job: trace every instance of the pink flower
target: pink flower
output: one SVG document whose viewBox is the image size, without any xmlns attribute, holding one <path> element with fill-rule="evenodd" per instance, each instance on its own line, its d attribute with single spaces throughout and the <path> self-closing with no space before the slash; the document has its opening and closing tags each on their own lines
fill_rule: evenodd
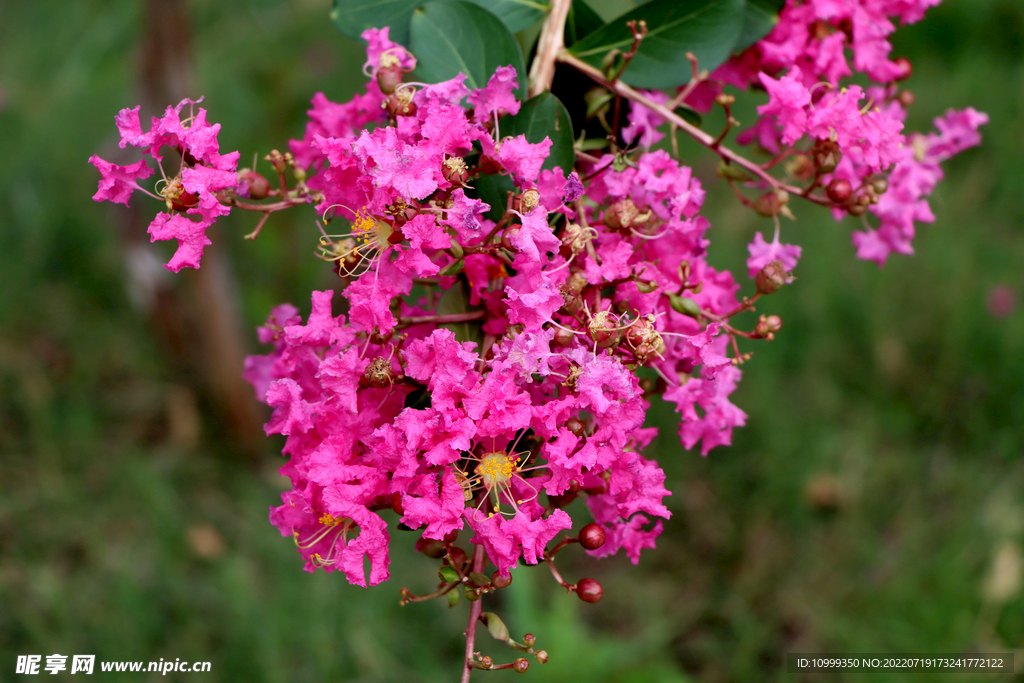
<svg viewBox="0 0 1024 683">
<path fill-rule="evenodd" d="M 527 141 L 524 134 L 502 140 L 496 151 L 496 158 L 505 170 L 512 175 L 517 185 L 523 188 L 528 188 L 536 182 L 544 161 L 548 156 L 552 141 L 547 137 L 539 143 L 533 144 Z"/>
<path fill-rule="evenodd" d="M 789 271 L 794 269 L 802 251 L 800 246 L 780 244 L 778 233 L 774 238 L 772 243 L 767 243 L 760 232 L 756 232 L 754 239 L 747 247 L 750 255 L 747 261 L 748 273 L 750 277 L 755 277 L 759 271 L 771 261 L 778 260 L 782 262 L 784 270 Z"/>
<path fill-rule="evenodd" d="M 132 192 L 139 187 L 137 181 L 151 176 L 154 171 L 142 160 L 127 166 L 121 166 L 107 162 L 94 154 L 89 160 L 101 173 L 101 179 L 98 190 L 93 197 L 93 201 L 109 201 L 128 205 L 128 201 Z"/>
<path fill-rule="evenodd" d="M 404 71 L 412 71 L 416 65 L 416 58 L 402 46 L 389 39 L 389 27 L 379 28 L 369 28 L 360 35 L 367 43 L 367 60 L 363 67 L 363 71 L 375 76 L 381 65 L 381 58 L 387 56 L 393 58 Z"/>
<path fill-rule="evenodd" d="M 517 75 L 513 66 L 504 66 L 498 68 L 488 81 L 487 86 L 473 91 L 467 98 L 469 104 L 474 107 L 473 120 L 480 124 L 490 122 L 495 115 L 500 117 L 504 114 L 514 115 L 518 113 L 521 105 L 519 101 L 515 99 L 514 91 L 518 86 Z"/>
<path fill-rule="evenodd" d="M 786 76 L 779 80 L 775 80 L 763 73 L 759 76 L 761 82 L 769 93 L 769 103 L 757 107 L 758 114 L 763 115 L 774 114 L 783 128 L 782 142 L 788 145 L 793 143 L 803 135 L 807 128 L 807 114 L 804 108 L 810 104 L 811 99 L 809 91 L 802 83 L 803 76 L 799 68 L 794 67 Z"/>
</svg>

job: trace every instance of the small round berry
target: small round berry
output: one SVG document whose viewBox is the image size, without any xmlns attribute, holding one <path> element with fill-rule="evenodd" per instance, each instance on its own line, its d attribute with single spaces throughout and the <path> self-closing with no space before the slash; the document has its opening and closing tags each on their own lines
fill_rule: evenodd
<svg viewBox="0 0 1024 683">
<path fill-rule="evenodd" d="M 512 576 L 503 576 L 496 571 L 492 574 L 491 581 L 494 586 L 499 589 L 504 589 L 511 585 L 512 581 Z"/>
<path fill-rule="evenodd" d="M 837 178 L 830 182 L 826 189 L 826 193 L 831 201 L 841 204 L 846 202 L 852 194 L 853 189 L 851 184 L 847 179 Z"/>
<path fill-rule="evenodd" d="M 909 59 L 901 56 L 892 61 L 901 69 L 901 74 L 894 79 L 897 81 L 907 80 L 913 73 L 913 66 Z"/>
<path fill-rule="evenodd" d="M 606 536 L 604 529 L 598 523 L 588 523 L 581 531 L 578 536 L 579 544 L 587 550 L 596 550 L 605 544 Z"/>
<path fill-rule="evenodd" d="M 601 585 L 596 579 L 585 578 L 580 580 L 577 585 L 576 592 L 580 599 L 589 603 L 595 603 L 599 601 L 604 593 Z"/>
</svg>

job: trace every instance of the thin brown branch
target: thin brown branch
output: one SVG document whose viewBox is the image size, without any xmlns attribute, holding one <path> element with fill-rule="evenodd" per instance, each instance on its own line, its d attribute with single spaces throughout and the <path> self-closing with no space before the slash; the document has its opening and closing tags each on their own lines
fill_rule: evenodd
<svg viewBox="0 0 1024 683">
<path fill-rule="evenodd" d="M 564 48 L 564 35 L 565 25 L 572 0 L 552 0 L 549 13 L 544 23 L 538 43 L 537 53 L 530 70 L 529 77 L 529 96 L 533 97 L 550 89 L 553 80 L 558 53 Z"/>
<path fill-rule="evenodd" d="M 729 148 L 720 145 L 716 146 L 714 137 L 689 123 L 669 109 L 657 103 L 620 81 L 612 83 L 607 80 L 600 70 L 562 50 L 558 55 L 558 60 L 572 66 L 613 92 L 646 107 L 689 135 L 698 142 L 716 153 L 723 158 L 743 168 L 755 176 L 767 182 L 774 188 L 784 190 L 792 194 L 803 196 L 803 189 L 792 186 L 771 175 L 758 164 L 746 158 Z M 816 196 L 804 197 L 815 203 L 827 206 L 832 204 L 827 198 Z"/>
</svg>

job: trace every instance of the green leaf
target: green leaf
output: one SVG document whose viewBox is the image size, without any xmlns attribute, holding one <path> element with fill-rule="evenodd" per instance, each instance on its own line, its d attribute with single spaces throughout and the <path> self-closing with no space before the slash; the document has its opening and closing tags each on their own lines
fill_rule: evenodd
<svg viewBox="0 0 1024 683">
<path fill-rule="evenodd" d="M 647 22 L 648 32 L 634 58 L 621 77 L 624 82 L 637 87 L 658 89 L 675 87 L 691 80 L 691 67 L 685 53 L 692 52 L 697 57 L 700 68 L 711 71 L 728 58 L 744 27 L 746 0 L 653 0 L 619 17 L 574 45 L 569 52 L 599 69 L 603 60 L 612 48 L 626 53 L 632 44 L 632 33 L 626 25 L 626 21 L 643 19 Z"/>
<path fill-rule="evenodd" d="M 746 6 L 744 14 L 744 24 L 739 38 L 733 50 L 738 52 L 744 50 L 766 36 L 778 24 L 779 13 L 784 6 L 786 0 L 746 0 Z"/>
<path fill-rule="evenodd" d="M 550 7 L 548 3 L 541 0 L 469 0 L 483 7 L 503 21 L 511 33 L 516 33 L 533 25 L 545 16 Z"/>
<path fill-rule="evenodd" d="M 511 177 L 506 175 L 482 175 L 472 183 L 476 190 L 476 197 L 490 206 L 490 210 L 486 213 L 486 217 L 496 222 L 500 220 L 505 211 L 507 204 L 507 193 L 511 191 L 515 192 L 516 188 Z"/>
<path fill-rule="evenodd" d="M 699 128 L 702 126 L 703 120 L 701 114 L 691 107 L 682 103 L 681 105 L 676 108 L 675 113 L 692 125 Z"/>
<path fill-rule="evenodd" d="M 454 582 L 459 580 L 459 576 L 456 570 L 450 566 L 446 565 L 440 568 L 438 573 L 441 580 L 449 583 Z"/>
<path fill-rule="evenodd" d="M 575 0 L 570 7 L 567 19 L 564 38 L 566 47 L 570 47 L 591 33 L 602 27 L 605 23 L 593 9 L 582 0 Z"/>
<path fill-rule="evenodd" d="M 512 137 L 523 134 L 530 143 L 536 144 L 548 137 L 552 140 L 552 145 L 548 156 L 543 165 L 544 169 L 552 169 L 556 166 L 560 166 L 566 175 L 573 169 L 575 159 L 573 148 L 574 137 L 570 117 L 564 106 L 556 96 L 546 91 L 522 103 L 520 110 L 515 116 L 507 117 L 499 120 L 499 129 L 501 137 Z"/>
<path fill-rule="evenodd" d="M 484 574 L 477 572 L 471 572 L 468 576 L 471 581 L 475 586 L 480 587 L 488 586 L 491 582 L 490 578 Z"/>
<path fill-rule="evenodd" d="M 461 278 L 439 298 L 437 309 L 437 315 L 443 315 L 465 313 L 477 310 L 469 305 L 469 295 L 468 284 Z M 473 341 L 479 345 L 482 341 L 482 326 L 476 322 L 466 321 L 455 323 L 447 323 L 439 326 L 453 332 L 457 341 L 462 342 Z"/>
<path fill-rule="evenodd" d="M 521 98 L 526 96 L 527 80 L 521 52 L 514 37 L 498 17 L 478 5 L 462 0 L 433 0 L 413 12 L 410 27 L 410 49 L 419 61 L 414 76 L 422 82 L 433 83 L 451 79 L 461 72 L 466 75 L 465 85 L 471 89 L 483 88 L 499 66 L 511 65 L 517 70 L 519 86 L 517 96 Z"/>
<path fill-rule="evenodd" d="M 481 619 L 487 627 L 488 631 L 493 638 L 504 642 L 509 639 L 509 633 L 507 627 L 496 613 L 490 612 L 485 612 L 481 614 Z"/>
<path fill-rule="evenodd" d="M 330 17 L 340 32 L 352 38 L 359 39 L 362 32 L 369 28 L 382 28 L 390 25 L 389 39 L 405 46 L 409 44 L 409 25 L 413 12 L 422 0 L 335 0 Z"/>
</svg>

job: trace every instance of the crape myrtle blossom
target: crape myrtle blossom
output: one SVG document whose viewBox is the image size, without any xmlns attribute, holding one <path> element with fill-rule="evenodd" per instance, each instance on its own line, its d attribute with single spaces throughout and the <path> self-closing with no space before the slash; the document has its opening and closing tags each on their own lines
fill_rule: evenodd
<svg viewBox="0 0 1024 683">
<path fill-rule="evenodd" d="M 586 73 L 610 93 L 631 101 L 621 129 L 576 153 L 571 169 L 553 164 L 560 147 L 530 122 L 530 134 L 507 135 L 523 104 L 516 96 L 523 75 L 501 64 L 481 88 L 468 88 L 464 73 L 441 83 L 409 83 L 417 58 L 382 29 L 367 29 L 366 90 L 342 104 L 314 94 L 302 138 L 267 156 L 280 183 L 276 190 L 253 169 L 237 169 L 239 153 L 219 155 L 216 126 L 187 99 L 142 130 L 138 106 L 115 117 L 123 148 L 131 144 L 153 159 L 122 166 L 92 157 L 101 177 L 95 199 L 127 204 L 135 189 L 154 195 L 167 206 L 148 228 L 153 240 L 179 240 L 167 268 L 199 267 L 209 225 L 235 208 L 263 212 L 254 240 L 270 213 L 304 203 L 315 208 L 319 237 L 310 245 L 336 275 L 337 287 L 312 292 L 308 316 L 288 303 L 274 308 L 257 334 L 267 352 L 246 358 L 244 376 L 271 411 L 264 430 L 284 437 L 282 473 L 292 484 L 270 511 L 271 523 L 294 541 L 306 570 L 340 571 L 353 585 L 372 586 L 390 579 L 391 538 L 413 537 L 417 551 L 441 563 L 437 592 L 418 596 L 402 588 L 401 603 L 462 594 L 471 601 L 510 584 L 516 567 L 546 563 L 559 584 L 589 603 L 600 599 L 602 588 L 593 578 L 567 583 L 555 567 L 554 555 L 573 542 L 597 558 L 623 552 L 634 564 L 655 545 L 670 512 L 665 472 L 647 455 L 658 430 L 645 424 L 652 401 L 667 401 L 679 416 L 678 442 L 706 456 L 746 423 L 746 413 L 732 401 L 751 352 L 741 352 L 740 340 L 772 340 L 783 326 L 778 315 L 760 314 L 752 329 L 739 328 L 736 318 L 793 280 L 803 249 L 782 239 L 779 215 L 793 218 L 789 198 L 799 196 L 863 223 L 853 237 L 858 257 L 884 263 L 891 252 L 909 254 L 916 222 L 934 220 L 927 198 L 943 175 L 939 163 L 978 143 L 986 115 L 969 108 L 934 119 L 936 131 L 925 135 L 903 130 L 911 97 L 896 84 L 911 73 L 906 60 L 890 59 L 892 20 L 915 22 L 933 0 L 789 0 L 773 32 L 708 75 L 695 67 L 693 80 L 677 93 L 632 90 L 563 51 L 552 56 Z M 719 172 L 743 204 L 774 222 L 774 234 L 757 230 L 747 247 L 747 284 L 708 262 L 710 220 L 701 214 L 706 191 L 691 169 L 657 145 L 670 122 L 721 157 Z M 736 138 L 774 155 L 758 164 L 723 146 L 735 122 L 725 87 L 764 90 L 757 120 Z M 703 111 L 722 105 L 728 122 L 717 138 L 686 124 L 671 108 L 682 102 Z M 471 668 L 491 668 L 471 652 L 475 623 L 489 620 L 476 603 L 470 612 L 464 682 Z M 842 84 L 856 70 L 879 85 Z M 160 170 L 152 193 L 142 186 Z M 636 46 L 646 35 L 633 24 Z M 494 197 L 487 187 L 512 187 Z"/>
<path fill-rule="evenodd" d="M 207 123 L 205 108 L 193 109 L 200 102 L 186 99 L 174 107 L 168 107 L 160 119 L 153 117 L 150 130 L 143 132 L 139 114 L 140 107 L 122 110 L 115 119 L 120 136 L 120 148 L 139 147 L 158 164 L 161 174 L 157 194 L 165 201 L 168 211 L 157 215 L 148 229 L 152 241 L 176 239 L 179 247 L 165 267 L 176 273 L 183 267 L 198 268 L 204 247 L 211 243 L 206 236 L 206 230 L 219 217 L 230 213 L 230 207 L 220 201 L 218 194 L 238 186 L 237 168 L 239 152 L 220 155 L 217 137 L 221 125 Z M 101 173 L 100 187 L 93 200 L 128 204 L 129 196 L 137 189 L 150 194 L 137 183 L 152 176 L 154 171 L 144 159 L 126 166 L 109 163 L 95 155 L 89 160 Z M 179 168 L 173 177 L 164 171 L 164 146 L 173 149 L 175 158 L 169 163 Z M 182 113 L 187 105 L 190 113 L 183 120 Z"/>
</svg>

